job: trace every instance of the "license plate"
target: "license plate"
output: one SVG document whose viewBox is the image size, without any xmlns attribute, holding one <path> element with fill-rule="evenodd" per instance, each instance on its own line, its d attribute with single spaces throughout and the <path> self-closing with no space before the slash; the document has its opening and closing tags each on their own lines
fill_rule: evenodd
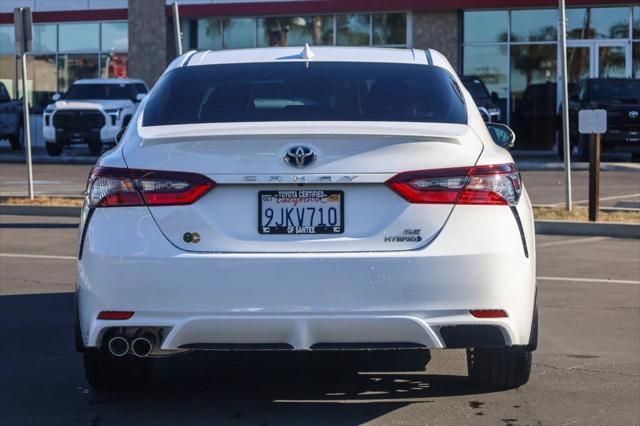
<svg viewBox="0 0 640 426">
<path fill-rule="evenodd" d="M 258 213 L 259 221 L 258 230 L 260 234 L 340 234 L 344 232 L 344 195 L 343 191 L 331 190 L 322 190 L 290 189 L 292 190 L 259 191 L 259 209 Z"/>
</svg>

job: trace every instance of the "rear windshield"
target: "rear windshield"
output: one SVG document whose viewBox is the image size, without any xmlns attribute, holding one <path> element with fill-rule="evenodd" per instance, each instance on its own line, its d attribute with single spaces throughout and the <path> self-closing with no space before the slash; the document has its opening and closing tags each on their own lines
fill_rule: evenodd
<svg viewBox="0 0 640 426">
<path fill-rule="evenodd" d="M 134 99 L 137 92 L 133 86 L 129 84 L 76 84 L 71 86 L 64 96 L 64 99 L 80 100 L 99 99 L 117 100 Z"/>
<path fill-rule="evenodd" d="M 588 96 L 590 100 L 599 101 L 608 101 L 620 103 L 640 103 L 640 80 L 636 79 L 634 80 L 598 80 L 590 81 L 588 88 Z"/>
<path fill-rule="evenodd" d="M 447 71 L 436 66 L 404 64 L 336 62 L 284 63 L 255 63 L 193 66 L 174 69 L 166 75 L 152 92 L 144 112 L 143 126 L 151 126 L 202 123 L 284 121 L 384 121 L 466 123 L 466 109 L 459 89 Z"/>
</svg>

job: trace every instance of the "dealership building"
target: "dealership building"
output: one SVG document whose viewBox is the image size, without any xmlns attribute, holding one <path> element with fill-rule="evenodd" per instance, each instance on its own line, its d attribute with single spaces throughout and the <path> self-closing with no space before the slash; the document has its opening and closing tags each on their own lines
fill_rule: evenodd
<svg viewBox="0 0 640 426">
<path fill-rule="evenodd" d="M 433 48 L 445 54 L 460 74 L 478 76 L 498 98 L 504 120 L 517 130 L 520 149 L 552 149 L 555 142 L 555 117 L 559 102 L 558 89 L 559 69 L 557 1 L 552 0 L 310 0 L 181 0 L 179 9 L 183 49 L 214 50 L 274 46 L 328 45 L 343 46 L 368 46 L 425 49 Z M 30 7 L 33 12 L 33 51 L 28 54 L 27 95 L 36 124 L 32 126 L 36 146 L 43 143 L 37 120 L 54 93 L 65 92 L 76 79 L 129 77 L 142 78 L 151 86 L 176 54 L 171 0 L 3 0 L 0 4 L 0 79 L 14 96 L 21 96 L 16 57 L 12 11 L 14 7 Z M 568 68 L 569 85 L 583 78 L 598 77 L 640 78 L 640 4 L 627 1 L 567 0 Z"/>
</svg>

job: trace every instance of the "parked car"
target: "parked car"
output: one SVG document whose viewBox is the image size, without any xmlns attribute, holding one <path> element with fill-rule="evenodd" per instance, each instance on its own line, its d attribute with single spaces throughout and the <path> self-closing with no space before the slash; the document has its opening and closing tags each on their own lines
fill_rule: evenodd
<svg viewBox="0 0 640 426">
<path fill-rule="evenodd" d="M 0 81 L 0 139 L 8 139 L 12 150 L 21 150 L 24 144 L 23 123 L 23 110 L 22 101 L 17 99 L 12 100 L 4 84 Z"/>
<path fill-rule="evenodd" d="M 501 122 L 502 118 L 502 112 L 499 106 L 499 98 L 497 92 L 491 92 L 491 95 L 483 82 L 479 77 L 473 76 L 461 76 L 460 79 L 471 95 L 475 102 L 485 122 Z"/>
<path fill-rule="evenodd" d="M 142 80 L 126 79 L 85 79 L 74 82 L 65 94 L 61 96 L 57 93 L 52 99 L 56 102 L 46 107 L 43 113 L 43 131 L 47 152 L 52 156 L 59 156 L 65 147 L 74 144 L 86 144 L 92 154 L 99 154 L 102 150 L 104 144 L 114 144 L 118 132 L 127 126 L 139 103 L 149 90 Z"/>
<path fill-rule="evenodd" d="M 589 136 L 579 134 L 578 127 L 578 119 L 579 111 L 583 109 L 605 109 L 607 113 L 607 132 L 601 136 L 601 152 L 631 152 L 634 158 L 640 158 L 640 79 L 606 78 L 598 78 L 579 81 L 570 97 L 569 106 L 570 139 L 572 150 L 580 161 L 589 161 Z M 564 159 L 564 146 L 561 140 L 559 145 L 559 156 Z"/>
<path fill-rule="evenodd" d="M 555 82 L 529 84 L 524 91 L 519 99 L 512 97 L 513 112 L 511 116 L 511 124 L 518 137 L 518 148 L 526 150 L 554 150 L 556 146 L 557 116 L 557 97 L 556 93 L 557 87 Z"/>
<path fill-rule="evenodd" d="M 364 352 L 411 371 L 419 357 L 423 369 L 431 348 L 465 348 L 471 382 L 498 388 L 518 387 L 528 381 L 537 334 L 534 221 L 530 201 L 508 148 L 515 136 L 505 125 L 485 122 L 445 56 L 433 50 L 321 47 L 303 49 L 292 47 L 185 53 L 171 63 L 133 117 L 119 144 L 100 158 L 90 176 L 81 217 L 77 272 L 76 346 L 83 354 L 86 377 L 94 388 L 112 388 L 148 385 L 155 358 L 199 350 L 286 351 L 356 354 Z"/>
</svg>

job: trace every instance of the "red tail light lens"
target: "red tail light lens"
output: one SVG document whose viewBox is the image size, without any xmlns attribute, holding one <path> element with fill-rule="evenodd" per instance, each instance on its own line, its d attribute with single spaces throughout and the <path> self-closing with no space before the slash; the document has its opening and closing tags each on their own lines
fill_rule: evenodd
<svg viewBox="0 0 640 426">
<path fill-rule="evenodd" d="M 191 204 L 200 198 L 215 186 L 215 182 L 204 176 L 192 173 L 172 172 L 104 167 L 97 167 L 91 174 L 89 185 L 89 202 L 92 207 L 104 207 L 156 205 L 182 205 Z"/>
<path fill-rule="evenodd" d="M 520 197 L 522 186 L 519 172 L 514 164 L 502 164 L 500 165 L 488 165 L 463 168 L 458 168 L 416 171 L 401 173 L 387 181 L 387 185 L 411 203 L 436 204 L 469 204 L 492 205 L 516 205 Z"/>
<path fill-rule="evenodd" d="M 101 320 L 125 320 L 129 319 L 134 315 L 134 311 L 101 311 L 97 318 Z"/>
<path fill-rule="evenodd" d="M 486 310 L 471 310 L 469 311 L 472 316 L 476 318 L 504 318 L 508 317 L 507 313 L 503 310 L 497 309 L 490 309 Z"/>
</svg>

